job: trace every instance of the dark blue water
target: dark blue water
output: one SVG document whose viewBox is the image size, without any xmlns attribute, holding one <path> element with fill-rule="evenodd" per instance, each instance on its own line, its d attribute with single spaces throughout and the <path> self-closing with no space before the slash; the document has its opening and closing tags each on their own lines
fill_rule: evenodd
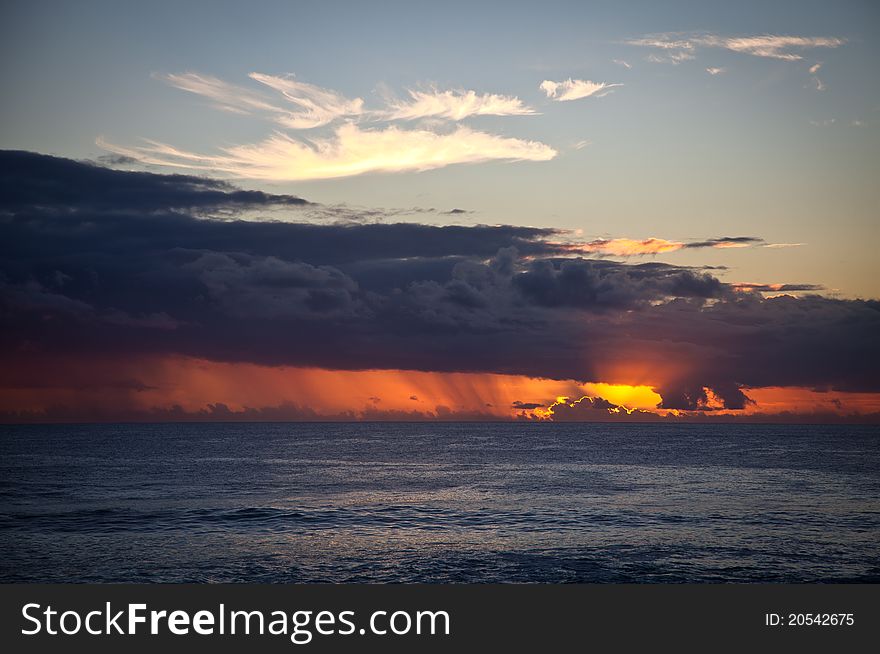
<svg viewBox="0 0 880 654">
<path fill-rule="evenodd" d="M 0 581 L 225 582 L 559 582 L 880 581 L 880 431 L 878 427 L 588 424 L 178 424 L 172 425 L 0 426 Z"/>
</svg>

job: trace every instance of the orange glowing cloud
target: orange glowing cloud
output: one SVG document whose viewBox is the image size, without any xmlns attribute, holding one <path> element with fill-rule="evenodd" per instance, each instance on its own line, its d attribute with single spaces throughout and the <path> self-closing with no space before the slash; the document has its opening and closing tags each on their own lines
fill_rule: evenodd
<svg viewBox="0 0 880 654">
<path fill-rule="evenodd" d="M 875 414 L 880 412 L 880 393 L 825 391 L 818 391 L 813 389 L 796 387 L 765 387 L 745 389 L 746 394 L 755 402 L 744 410 L 749 414 L 768 413 L 780 413 L 784 412 L 801 414 L 822 413 L 831 413 L 843 415 L 856 414 Z"/>
<path fill-rule="evenodd" d="M 75 361 L 53 361 L 54 377 L 47 381 L 45 375 L 36 370 L 32 378 L 0 374 L 0 412 L 43 411 L 52 407 L 118 407 L 135 412 L 149 411 L 155 408 L 177 407 L 186 412 L 197 412 L 211 405 L 223 404 L 232 411 L 289 404 L 310 408 L 324 416 L 351 412 L 355 418 L 366 410 L 429 413 L 436 416 L 439 406 L 458 412 L 480 413 L 499 418 L 509 418 L 515 414 L 513 403 L 519 401 L 551 402 L 557 395 L 583 393 L 582 386 L 575 382 L 534 379 L 525 376 L 465 373 L 440 373 L 394 370 L 343 371 L 312 368 L 276 367 L 244 363 L 226 363 L 181 357 L 168 357 L 125 362 Z"/>
<path fill-rule="evenodd" d="M 652 237 L 644 239 L 634 239 L 625 237 L 608 239 L 597 239 L 582 243 L 575 243 L 559 244 L 560 248 L 575 254 L 595 254 L 625 257 L 663 254 L 677 251 L 683 249 L 706 248 L 723 249 L 752 247 L 758 245 L 769 247 L 761 238 L 747 237 L 725 237 L 693 242 L 674 241 L 662 238 Z"/>
<path fill-rule="evenodd" d="M 714 390 L 708 387 L 703 387 L 705 398 L 698 402 L 700 409 L 713 411 L 717 410 L 721 410 L 725 408 L 724 401 L 718 396 Z"/>
<path fill-rule="evenodd" d="M 651 238 L 640 240 L 636 240 L 628 238 L 617 238 L 613 239 L 599 239 L 577 246 L 578 251 L 585 253 L 597 253 L 618 256 L 630 256 L 665 253 L 675 251 L 685 247 L 683 243 L 671 241 L 660 238 Z"/>
<path fill-rule="evenodd" d="M 526 414 L 526 417 L 539 420 L 566 421 L 601 420 L 615 417 L 622 418 L 628 418 L 659 417 L 660 413 L 619 405 L 601 397 L 585 395 L 576 399 L 565 397 L 559 397 L 546 408 L 540 407 Z"/>
<path fill-rule="evenodd" d="M 662 399 L 650 387 L 531 378 L 517 375 L 380 370 L 353 371 L 264 366 L 247 363 L 226 363 L 181 357 L 167 357 L 124 362 L 76 361 L 53 361 L 55 377 L 49 380 L 37 370 L 33 379 L 0 376 L 0 412 L 46 412 L 58 407 L 75 407 L 82 411 L 98 412 L 109 407 L 142 414 L 158 409 L 197 413 L 219 404 L 234 412 L 287 405 L 306 407 L 321 416 L 346 416 L 354 419 L 373 415 L 418 413 L 430 418 L 450 412 L 504 420 L 552 403 L 557 397 L 599 396 L 617 405 L 652 410 Z"/>
<path fill-rule="evenodd" d="M 808 284 L 759 283 L 745 282 L 737 282 L 730 285 L 735 291 L 742 293 L 771 293 L 776 294 L 768 297 L 801 292 L 815 292 L 823 290 L 822 285 Z"/>
<path fill-rule="evenodd" d="M 656 409 L 663 400 L 652 385 L 637 382 L 645 377 L 636 366 L 630 369 L 632 384 L 542 379 L 523 376 L 482 373 L 449 373 L 394 370 L 369 370 L 355 371 L 265 366 L 247 363 L 227 363 L 180 357 L 120 361 L 53 361 L 54 378 L 37 369 L 32 376 L 0 373 L 0 417 L 9 422 L 18 418 L 87 420 L 96 419 L 340 419 L 344 420 L 471 419 L 506 420 L 517 418 L 545 420 L 644 419 L 705 414 L 716 416 L 749 416 L 784 413 L 862 415 L 880 413 L 880 394 L 824 392 L 800 388 L 744 388 L 752 403 L 742 410 L 727 410 L 712 389 L 707 388 L 699 411 L 689 412 Z M 625 379 L 625 369 L 619 369 L 615 381 Z"/>
</svg>

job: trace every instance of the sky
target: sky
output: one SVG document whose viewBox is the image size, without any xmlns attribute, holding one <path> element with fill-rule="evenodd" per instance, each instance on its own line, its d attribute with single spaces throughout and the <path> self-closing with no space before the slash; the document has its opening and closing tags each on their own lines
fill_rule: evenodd
<svg viewBox="0 0 880 654">
<path fill-rule="evenodd" d="M 877 344 L 880 286 L 877 261 L 880 10 L 871 2 L 569 2 L 523 3 L 157 2 L 36 2 L 0 4 L 0 76 L 5 90 L 0 112 L 0 274 L 6 366 L 0 377 L 0 418 L 5 420 L 182 419 L 876 420 L 880 412 Z"/>
</svg>

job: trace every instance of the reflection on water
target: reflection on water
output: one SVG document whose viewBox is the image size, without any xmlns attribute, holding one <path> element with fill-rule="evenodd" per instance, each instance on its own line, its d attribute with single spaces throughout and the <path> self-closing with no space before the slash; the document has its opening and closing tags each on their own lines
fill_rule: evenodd
<svg viewBox="0 0 880 654">
<path fill-rule="evenodd" d="M 579 582 L 748 581 L 880 581 L 880 430 L 875 427 L 826 426 L 455 424 L 196 424 L 0 427 L 0 581 L 372 581 Z"/>
</svg>

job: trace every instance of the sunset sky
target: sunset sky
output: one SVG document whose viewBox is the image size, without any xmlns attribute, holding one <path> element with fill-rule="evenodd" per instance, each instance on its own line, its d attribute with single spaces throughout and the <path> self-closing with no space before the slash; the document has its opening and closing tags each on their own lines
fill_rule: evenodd
<svg viewBox="0 0 880 654">
<path fill-rule="evenodd" d="M 81 2 L 4 3 L 0 23 L 0 150 L 0 421 L 166 420 L 659 420 L 880 421 L 880 278 L 877 251 L 880 204 L 880 9 L 871 2 L 627 3 Z"/>
</svg>

